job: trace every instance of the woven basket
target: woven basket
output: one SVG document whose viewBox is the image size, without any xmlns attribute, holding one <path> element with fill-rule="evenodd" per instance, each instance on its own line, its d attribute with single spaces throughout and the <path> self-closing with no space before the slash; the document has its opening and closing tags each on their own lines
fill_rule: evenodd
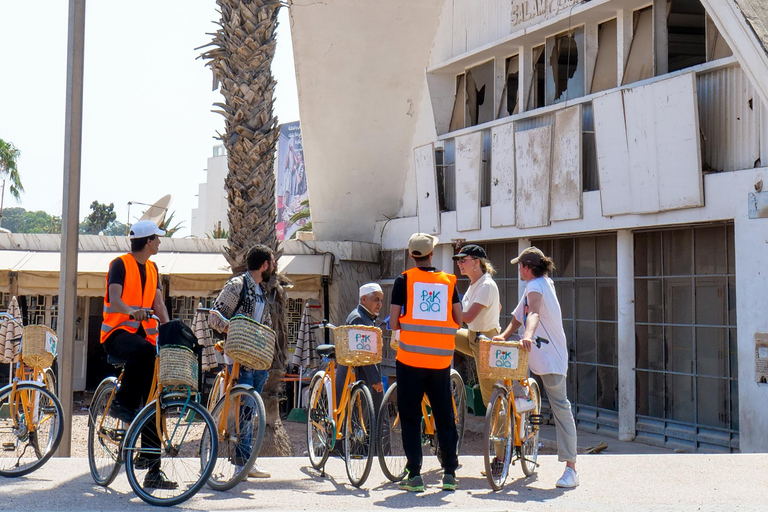
<svg viewBox="0 0 768 512">
<path fill-rule="evenodd" d="M 382 361 L 382 332 L 378 327 L 358 325 L 338 326 L 334 331 L 336 360 L 340 364 L 347 366 L 363 366 L 377 364 Z"/>
<path fill-rule="evenodd" d="M 198 361 L 196 356 L 192 350 L 186 347 L 173 345 L 168 345 L 159 347 L 159 381 L 162 386 L 188 386 L 192 391 L 196 391 L 198 386 Z"/>
<path fill-rule="evenodd" d="M 268 327 L 242 315 L 235 315 L 230 321 L 224 348 L 225 354 L 243 366 L 257 370 L 267 370 L 271 367 L 273 359 L 276 339 L 275 332 Z"/>
<path fill-rule="evenodd" d="M 56 333 L 51 329 L 43 325 L 31 325 L 23 327 L 22 346 L 22 360 L 25 365 L 37 368 L 47 368 L 52 365 L 55 357 L 57 340 Z"/>
<path fill-rule="evenodd" d="M 480 339 L 480 351 L 478 376 L 482 378 L 497 379 L 505 379 L 518 380 L 527 378 L 528 368 L 529 351 L 523 350 L 521 342 L 517 341 L 495 341 Z"/>
</svg>

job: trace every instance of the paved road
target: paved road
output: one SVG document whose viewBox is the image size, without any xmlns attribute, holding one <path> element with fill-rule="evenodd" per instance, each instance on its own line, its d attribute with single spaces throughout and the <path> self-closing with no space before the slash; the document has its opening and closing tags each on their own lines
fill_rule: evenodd
<svg viewBox="0 0 768 512">
<path fill-rule="evenodd" d="M 455 493 L 439 491 L 440 475 L 435 457 L 425 458 L 425 476 L 426 492 L 415 494 L 403 492 L 385 479 L 376 464 L 363 490 L 349 486 L 342 460 L 335 458 L 329 460 L 325 477 L 308 467 L 307 458 L 260 458 L 260 465 L 272 472 L 274 478 L 258 481 L 252 480 L 222 494 L 205 488 L 192 499 L 176 508 L 194 510 L 324 510 L 433 509 L 437 507 L 462 510 L 537 511 L 646 511 L 660 512 L 715 511 L 768 511 L 768 454 L 713 455 L 673 454 L 615 455 L 598 454 L 579 457 L 581 486 L 572 490 L 557 490 L 554 485 L 562 470 L 555 456 L 540 456 L 541 468 L 536 476 L 525 480 L 518 465 L 513 468 L 507 485 L 502 492 L 491 492 L 484 477 L 480 475 L 483 457 L 464 457 L 458 473 L 460 488 Z M 109 489 L 93 485 L 85 458 L 58 458 L 50 461 L 36 473 L 17 479 L 0 479 L 0 510 L 69 511 L 129 511 L 158 510 L 141 501 L 132 492 L 123 472 Z"/>
</svg>

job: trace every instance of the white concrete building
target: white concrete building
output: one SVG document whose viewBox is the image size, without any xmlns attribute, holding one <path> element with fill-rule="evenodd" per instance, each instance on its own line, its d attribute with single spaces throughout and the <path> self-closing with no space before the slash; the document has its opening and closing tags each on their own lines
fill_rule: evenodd
<svg viewBox="0 0 768 512">
<path fill-rule="evenodd" d="M 390 279 L 406 268 L 405 246 L 412 232 L 423 231 L 438 235 L 437 265 L 452 270 L 453 239 L 483 243 L 497 268 L 505 322 L 517 301 L 522 286 L 508 260 L 533 243 L 555 258 L 556 281 L 570 347 L 569 389 L 579 428 L 691 451 L 768 451 L 768 335 L 768 275 L 761 266 L 768 252 L 768 201 L 762 192 L 768 157 L 768 17 L 757 0 L 512 0 L 330 1 L 292 0 L 290 13 L 315 240 L 351 240 L 379 243 L 383 253 L 382 280 Z"/>
<path fill-rule="evenodd" d="M 213 156 L 207 159 L 206 181 L 199 184 L 198 199 L 198 207 L 192 209 L 191 230 L 191 235 L 202 238 L 214 231 L 220 226 L 222 230 L 228 231 L 229 227 L 227 218 L 228 206 L 226 193 L 224 186 L 228 170 L 226 151 L 224 145 L 218 145 L 213 147 Z"/>
</svg>

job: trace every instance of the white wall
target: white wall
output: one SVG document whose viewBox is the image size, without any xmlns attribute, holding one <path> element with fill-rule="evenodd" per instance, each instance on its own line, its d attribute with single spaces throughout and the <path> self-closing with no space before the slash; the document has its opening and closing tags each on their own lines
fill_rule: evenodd
<svg viewBox="0 0 768 512">
<path fill-rule="evenodd" d="M 202 238 L 213 231 L 220 220 L 222 229 L 228 230 L 228 222 L 227 218 L 228 206 L 224 184 L 228 170 L 227 156 L 223 155 L 213 156 L 207 159 L 207 165 L 205 181 L 199 185 L 198 200 L 198 208 L 192 209 L 191 235 Z"/>
</svg>

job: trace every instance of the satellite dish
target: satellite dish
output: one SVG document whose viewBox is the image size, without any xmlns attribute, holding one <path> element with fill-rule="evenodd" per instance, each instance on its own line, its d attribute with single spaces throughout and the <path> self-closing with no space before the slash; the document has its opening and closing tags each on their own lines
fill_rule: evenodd
<svg viewBox="0 0 768 512">
<path fill-rule="evenodd" d="M 149 220 L 154 222 L 159 225 L 166 213 L 171 200 L 171 195 L 167 194 L 151 205 L 139 220 Z"/>
</svg>

